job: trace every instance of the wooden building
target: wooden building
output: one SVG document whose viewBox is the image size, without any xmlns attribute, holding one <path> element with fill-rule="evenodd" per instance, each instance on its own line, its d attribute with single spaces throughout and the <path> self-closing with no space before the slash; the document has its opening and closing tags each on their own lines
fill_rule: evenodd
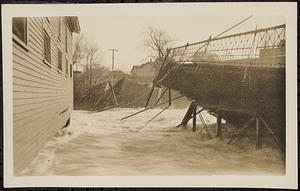
<svg viewBox="0 0 300 191">
<path fill-rule="evenodd" d="M 72 37 L 73 33 L 79 33 L 80 29 L 78 17 L 15 17 L 12 19 L 13 73 L 13 144 L 14 174 L 17 175 L 28 165 L 38 152 L 55 134 L 62 127 L 69 123 L 70 115 L 73 108 L 73 84 Z"/>
<path fill-rule="evenodd" d="M 140 65 L 135 65 L 132 67 L 131 74 L 133 78 L 137 81 L 141 83 L 150 83 L 154 80 L 153 79 L 157 74 L 160 67 L 156 62 L 152 62 L 150 59 L 150 61 Z"/>
</svg>

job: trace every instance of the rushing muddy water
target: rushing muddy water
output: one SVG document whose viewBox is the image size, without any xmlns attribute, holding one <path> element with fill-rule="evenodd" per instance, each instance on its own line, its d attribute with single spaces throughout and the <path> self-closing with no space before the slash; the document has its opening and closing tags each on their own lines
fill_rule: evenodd
<svg viewBox="0 0 300 191">
<path fill-rule="evenodd" d="M 275 148 L 265 147 L 260 150 L 256 150 L 251 145 L 245 149 L 235 144 L 231 145 L 226 144 L 227 139 L 208 139 L 203 130 L 200 132 L 201 126 L 198 127 L 198 132 L 192 132 L 190 126 L 186 129 L 182 128 L 175 128 L 185 114 L 185 110 L 177 109 L 171 109 L 166 111 L 149 124 L 144 125 L 147 121 L 160 111 L 159 109 L 154 109 L 128 119 L 123 121 L 119 120 L 125 116 L 139 110 L 136 109 L 116 109 L 98 113 L 91 113 L 84 111 L 73 111 L 72 116 L 71 125 L 67 128 L 59 132 L 39 153 L 29 166 L 22 173 L 22 175 L 65 175 L 69 176 L 86 175 L 209 175 L 230 174 L 235 175 L 270 174 L 279 175 L 284 173 L 284 164 L 280 152 Z M 206 114 L 206 123 L 211 124 L 216 122 L 215 118 Z M 214 129 L 210 129 L 211 133 L 214 134 Z"/>
</svg>

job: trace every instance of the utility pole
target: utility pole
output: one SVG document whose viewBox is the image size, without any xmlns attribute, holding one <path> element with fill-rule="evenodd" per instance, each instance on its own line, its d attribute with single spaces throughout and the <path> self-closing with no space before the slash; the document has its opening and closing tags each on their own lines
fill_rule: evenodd
<svg viewBox="0 0 300 191">
<path fill-rule="evenodd" d="M 109 51 L 112 51 L 112 81 L 111 79 L 113 85 L 114 75 L 113 77 L 114 67 L 114 55 L 116 51 L 117 53 L 118 49 L 109 49 Z"/>
</svg>

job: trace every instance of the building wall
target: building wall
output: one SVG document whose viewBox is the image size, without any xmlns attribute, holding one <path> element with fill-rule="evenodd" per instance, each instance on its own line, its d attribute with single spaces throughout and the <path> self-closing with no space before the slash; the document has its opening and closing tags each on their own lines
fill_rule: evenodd
<svg viewBox="0 0 300 191">
<path fill-rule="evenodd" d="M 65 51 L 65 32 L 64 28 L 68 26 L 64 17 L 49 18 L 35 17 L 33 18 L 27 18 L 27 45 L 23 46 L 17 41 L 16 36 L 13 36 L 13 138 L 14 172 L 16 176 L 26 167 L 38 152 L 55 134 L 59 129 L 63 127 L 68 119 L 73 108 L 73 81 L 68 73 L 66 75 L 66 69 L 70 70 L 70 66 L 66 67 L 66 59 L 70 65 L 72 61 L 72 35 L 69 29 L 67 30 L 68 40 L 68 52 Z M 44 49 L 43 32 L 44 28 L 48 33 L 51 40 L 51 63 L 47 65 L 44 61 Z M 58 47 L 62 52 L 62 72 L 58 68 Z M 58 29 L 59 18 L 61 22 L 61 36 L 60 41 L 58 36 L 59 28 Z"/>
<path fill-rule="evenodd" d="M 155 76 L 155 67 L 154 69 L 153 64 L 148 63 L 140 66 L 136 66 L 133 70 L 132 73 L 134 76 L 138 76 L 151 77 Z"/>
<path fill-rule="evenodd" d="M 148 62 L 139 66 L 134 66 L 131 72 L 133 78 L 137 81 L 141 83 L 151 83 L 155 77 L 158 72 L 159 68 L 160 67 L 155 67 L 155 63 L 151 62 Z"/>
</svg>

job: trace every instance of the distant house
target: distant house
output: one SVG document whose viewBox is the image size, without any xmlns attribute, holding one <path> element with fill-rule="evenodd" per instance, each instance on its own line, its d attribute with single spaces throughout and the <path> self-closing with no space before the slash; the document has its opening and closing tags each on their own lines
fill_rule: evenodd
<svg viewBox="0 0 300 191">
<path fill-rule="evenodd" d="M 141 83 L 151 83 L 156 75 L 157 75 L 160 66 L 155 62 L 152 62 L 150 59 L 150 61 L 145 63 L 141 65 L 136 65 L 132 67 L 131 74 L 133 78 Z"/>
<path fill-rule="evenodd" d="M 79 22 L 77 17 L 15 17 L 12 19 L 13 73 L 13 140 L 14 174 L 18 175 L 30 162 L 47 141 L 53 137 L 58 130 L 69 123 L 70 115 L 73 108 L 73 78 L 72 51 L 72 34 L 80 32 Z"/>
<path fill-rule="evenodd" d="M 215 53 L 207 52 L 199 51 L 191 60 L 191 61 L 196 62 L 211 61 L 215 61 L 219 60 L 219 56 Z"/>
</svg>

